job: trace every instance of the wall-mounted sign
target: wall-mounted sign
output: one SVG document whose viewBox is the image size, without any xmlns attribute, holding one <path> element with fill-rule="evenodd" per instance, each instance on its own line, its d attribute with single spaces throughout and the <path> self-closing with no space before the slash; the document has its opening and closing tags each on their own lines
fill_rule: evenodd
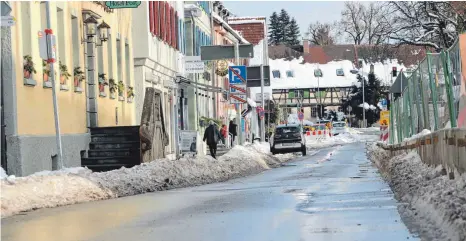
<svg viewBox="0 0 466 241">
<path fill-rule="evenodd" d="M 186 73 L 200 73 L 200 74 L 204 73 L 205 69 L 204 68 L 204 63 L 201 59 L 200 56 L 185 56 L 185 69 Z"/>
<path fill-rule="evenodd" d="M 133 8 L 137 8 L 141 3 L 141 1 L 106 1 L 105 4 L 108 8 L 112 9 L 116 9 Z"/>
</svg>

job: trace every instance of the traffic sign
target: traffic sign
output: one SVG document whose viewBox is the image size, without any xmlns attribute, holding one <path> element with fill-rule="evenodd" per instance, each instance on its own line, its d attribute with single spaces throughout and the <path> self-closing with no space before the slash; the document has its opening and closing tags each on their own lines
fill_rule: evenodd
<svg viewBox="0 0 466 241">
<path fill-rule="evenodd" d="M 260 93 L 256 93 L 256 101 L 262 101 L 262 94 Z M 270 94 L 269 92 L 265 92 L 264 95 L 265 99 L 264 97 L 264 100 L 270 100 Z"/>
<path fill-rule="evenodd" d="M 134 8 L 137 8 L 141 3 L 141 1 L 106 1 L 105 4 L 108 8 L 113 9 Z"/>
<path fill-rule="evenodd" d="M 56 39 L 55 35 L 48 35 L 50 39 L 52 47 L 51 55 L 50 57 L 48 56 L 47 47 L 47 36 L 44 31 L 38 31 L 39 48 L 39 52 L 40 56 L 43 60 L 49 60 L 56 59 Z"/>
<path fill-rule="evenodd" d="M 16 19 L 12 16 L 1 16 L 1 26 L 4 27 L 10 27 L 15 25 L 16 21 Z"/>
<path fill-rule="evenodd" d="M 246 94 L 230 94 L 230 103 L 233 104 L 243 104 L 247 102 L 247 98 Z"/>
<path fill-rule="evenodd" d="M 380 114 L 380 125 L 383 126 L 388 126 L 389 124 L 389 120 L 390 112 L 388 111 L 381 111 Z"/>
<path fill-rule="evenodd" d="M 246 84 L 247 72 L 246 66 L 230 66 L 229 69 L 229 83 L 232 84 Z"/>
<path fill-rule="evenodd" d="M 246 94 L 246 85 L 230 85 L 230 93 L 239 93 L 237 94 L 242 93 Z"/>
<path fill-rule="evenodd" d="M 304 113 L 302 112 L 298 112 L 298 118 L 301 122 L 304 118 Z"/>
<path fill-rule="evenodd" d="M 204 73 L 204 62 L 202 61 L 200 56 L 185 56 L 185 67 L 186 73 Z"/>
</svg>

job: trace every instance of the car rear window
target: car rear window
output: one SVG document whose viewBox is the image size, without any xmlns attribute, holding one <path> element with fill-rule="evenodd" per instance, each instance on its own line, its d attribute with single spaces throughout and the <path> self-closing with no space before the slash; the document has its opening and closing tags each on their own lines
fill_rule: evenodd
<svg viewBox="0 0 466 241">
<path fill-rule="evenodd" d="M 276 129 L 276 134 L 283 134 L 292 133 L 296 133 L 300 132 L 299 128 L 297 127 L 281 127 Z"/>
<path fill-rule="evenodd" d="M 345 127 L 345 123 L 333 123 L 333 127 Z"/>
</svg>

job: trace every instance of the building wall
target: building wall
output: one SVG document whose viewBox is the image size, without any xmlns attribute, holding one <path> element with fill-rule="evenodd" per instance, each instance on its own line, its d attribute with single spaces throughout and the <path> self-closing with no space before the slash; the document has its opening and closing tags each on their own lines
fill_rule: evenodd
<svg viewBox="0 0 466 241">
<path fill-rule="evenodd" d="M 184 4 L 195 4 L 203 10 L 201 17 L 194 17 L 195 27 L 193 31 L 193 25 L 192 18 L 185 18 L 186 40 L 186 56 L 200 56 L 200 46 L 209 45 L 212 43 L 211 35 L 210 12 L 210 5 L 205 1 L 199 2 L 189 1 Z M 213 116 L 213 93 L 200 90 L 195 94 L 195 88 L 189 87 L 187 89 L 187 95 L 189 100 L 194 100 L 188 102 L 188 123 L 189 129 L 195 130 L 198 123 L 195 122 L 198 118 L 203 116 L 208 117 Z M 198 83 L 212 85 L 212 81 L 205 80 L 203 74 L 190 74 L 187 77 L 194 81 L 196 75 Z M 206 71 L 210 73 L 207 67 Z M 193 38 L 194 40 L 194 46 L 193 43 Z M 197 96 L 197 102 L 196 99 L 196 94 Z"/>
<path fill-rule="evenodd" d="M 42 61 L 39 56 L 39 50 L 37 33 L 45 28 L 44 23 L 44 3 L 34 2 L 12 2 L 13 14 L 18 20 L 16 26 L 12 28 L 12 45 L 15 62 L 17 89 L 16 87 L 18 122 L 18 135 L 47 135 L 54 134 L 54 121 L 51 88 L 43 88 L 43 78 Z M 103 20 L 111 26 L 111 41 L 115 43 L 116 33 L 120 33 L 121 39 L 128 39 L 129 49 L 132 49 L 132 42 L 130 25 L 126 23 L 131 22 L 131 12 L 127 10 L 118 10 L 113 13 L 106 13 L 101 6 L 88 2 L 50 2 L 51 16 L 51 25 L 58 42 L 65 42 L 63 50 L 58 43 L 57 50 L 58 60 L 67 65 L 69 74 L 73 75 L 73 67 L 80 66 L 84 71 L 84 44 L 81 44 L 82 34 L 82 9 L 91 9 L 102 16 Z M 72 77 L 67 81 L 68 91 L 60 90 L 59 80 L 56 81 L 59 108 L 60 126 L 63 134 L 86 133 L 86 92 L 77 93 L 73 91 Z M 121 125 L 129 125 L 134 124 L 131 104 L 107 98 L 99 98 L 99 126 L 108 126 L 115 125 L 115 107 L 119 107 L 121 111 L 119 120 Z M 32 77 L 38 84 L 33 87 L 23 85 L 23 55 L 31 55 L 37 71 Z M 73 62 L 73 48 L 72 29 L 71 25 L 72 17 L 76 17 L 79 24 L 78 38 L 80 44 L 76 47 L 79 51 L 79 63 Z M 108 72 L 108 46 L 105 42 L 103 48 L 104 69 Z M 118 79 L 126 75 L 126 68 L 121 68 L 121 72 L 114 72 L 113 77 Z M 62 13 L 65 17 L 58 19 L 57 8 L 62 9 Z M 115 71 L 117 62 L 115 57 L 112 63 Z M 126 65 L 123 50 L 122 66 Z M 112 52 L 116 55 L 116 44 Z M 54 66 L 58 73 L 58 62 Z M 131 72 L 129 83 L 133 83 Z M 39 125 L 30 123 L 34 119 Z M 124 40 L 120 47 L 124 49 Z M 56 23 L 60 20 L 60 25 Z M 62 25 L 67 27 L 59 27 Z"/>
<path fill-rule="evenodd" d="M 183 67 L 184 35 L 184 10 L 182 2 L 172 1 L 148 1 L 141 4 L 137 9 L 133 9 L 133 14 L 134 20 L 132 23 L 133 28 L 139 31 L 133 31 L 133 38 L 137 42 L 135 46 L 139 46 L 134 51 L 134 56 L 136 88 L 141 94 L 135 98 L 136 106 L 135 116 L 137 124 L 140 122 L 144 101 L 145 88 L 150 87 L 158 89 L 162 94 L 162 99 L 165 123 L 170 139 L 170 144 L 166 150 L 170 152 L 174 151 L 175 142 L 174 133 L 174 115 L 171 114 L 175 111 L 176 97 L 175 78 L 177 73 L 179 73 Z"/>
<path fill-rule="evenodd" d="M 83 40 L 83 20 L 82 11 L 86 9 L 91 10 L 101 16 L 100 22 L 105 21 L 111 28 L 111 33 L 109 41 L 96 48 L 96 52 L 101 51 L 101 57 L 95 56 L 96 68 L 117 80 L 123 80 L 128 86 L 132 86 L 133 82 L 131 20 L 131 10 L 115 10 L 111 13 L 105 11 L 104 7 L 93 2 L 49 2 L 51 27 L 56 38 L 56 61 L 55 65 L 57 98 L 59 108 L 60 130 L 62 135 L 63 157 L 66 166 L 81 166 L 80 154 L 87 149 L 90 138 L 87 132 L 86 93 L 86 81 L 81 82 L 82 92 L 75 92 L 73 81 L 73 68 L 79 66 L 88 78 L 85 66 L 85 44 Z M 34 1 L 29 2 L 11 2 L 12 10 L 11 15 L 17 19 L 16 25 L 11 28 L 14 80 L 14 85 L 8 85 L 14 99 L 5 105 L 15 106 L 14 116 L 14 124 L 8 125 L 7 145 L 8 167 L 10 173 L 19 176 L 27 175 L 40 170 L 57 168 L 56 155 L 55 130 L 51 86 L 43 86 L 48 83 L 44 79 L 42 61 L 39 55 L 38 32 L 46 28 L 46 13 L 45 2 Z M 108 85 L 105 90 L 107 96 L 98 97 L 97 101 L 98 119 L 98 126 L 114 126 L 118 117 L 118 125 L 134 125 L 134 104 L 109 98 Z M 25 55 L 31 55 L 36 72 L 31 75 L 36 85 L 25 85 L 23 69 L 23 59 Z M 61 86 L 59 79 L 60 73 L 58 61 L 65 64 L 71 77 Z M 116 37 L 120 37 L 121 59 L 121 66 L 117 66 L 116 49 Z M 112 49 L 108 50 L 110 41 Z M 128 46 L 125 52 L 125 41 Z"/>
</svg>

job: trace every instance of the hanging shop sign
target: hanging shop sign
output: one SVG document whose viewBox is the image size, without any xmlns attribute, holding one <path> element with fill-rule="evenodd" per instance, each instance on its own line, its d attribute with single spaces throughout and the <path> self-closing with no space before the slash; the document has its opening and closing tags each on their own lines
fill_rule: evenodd
<svg viewBox="0 0 466 241">
<path fill-rule="evenodd" d="M 112 9 L 116 9 L 133 8 L 138 8 L 138 7 L 141 3 L 141 1 L 106 1 L 105 4 L 108 8 Z"/>
</svg>

